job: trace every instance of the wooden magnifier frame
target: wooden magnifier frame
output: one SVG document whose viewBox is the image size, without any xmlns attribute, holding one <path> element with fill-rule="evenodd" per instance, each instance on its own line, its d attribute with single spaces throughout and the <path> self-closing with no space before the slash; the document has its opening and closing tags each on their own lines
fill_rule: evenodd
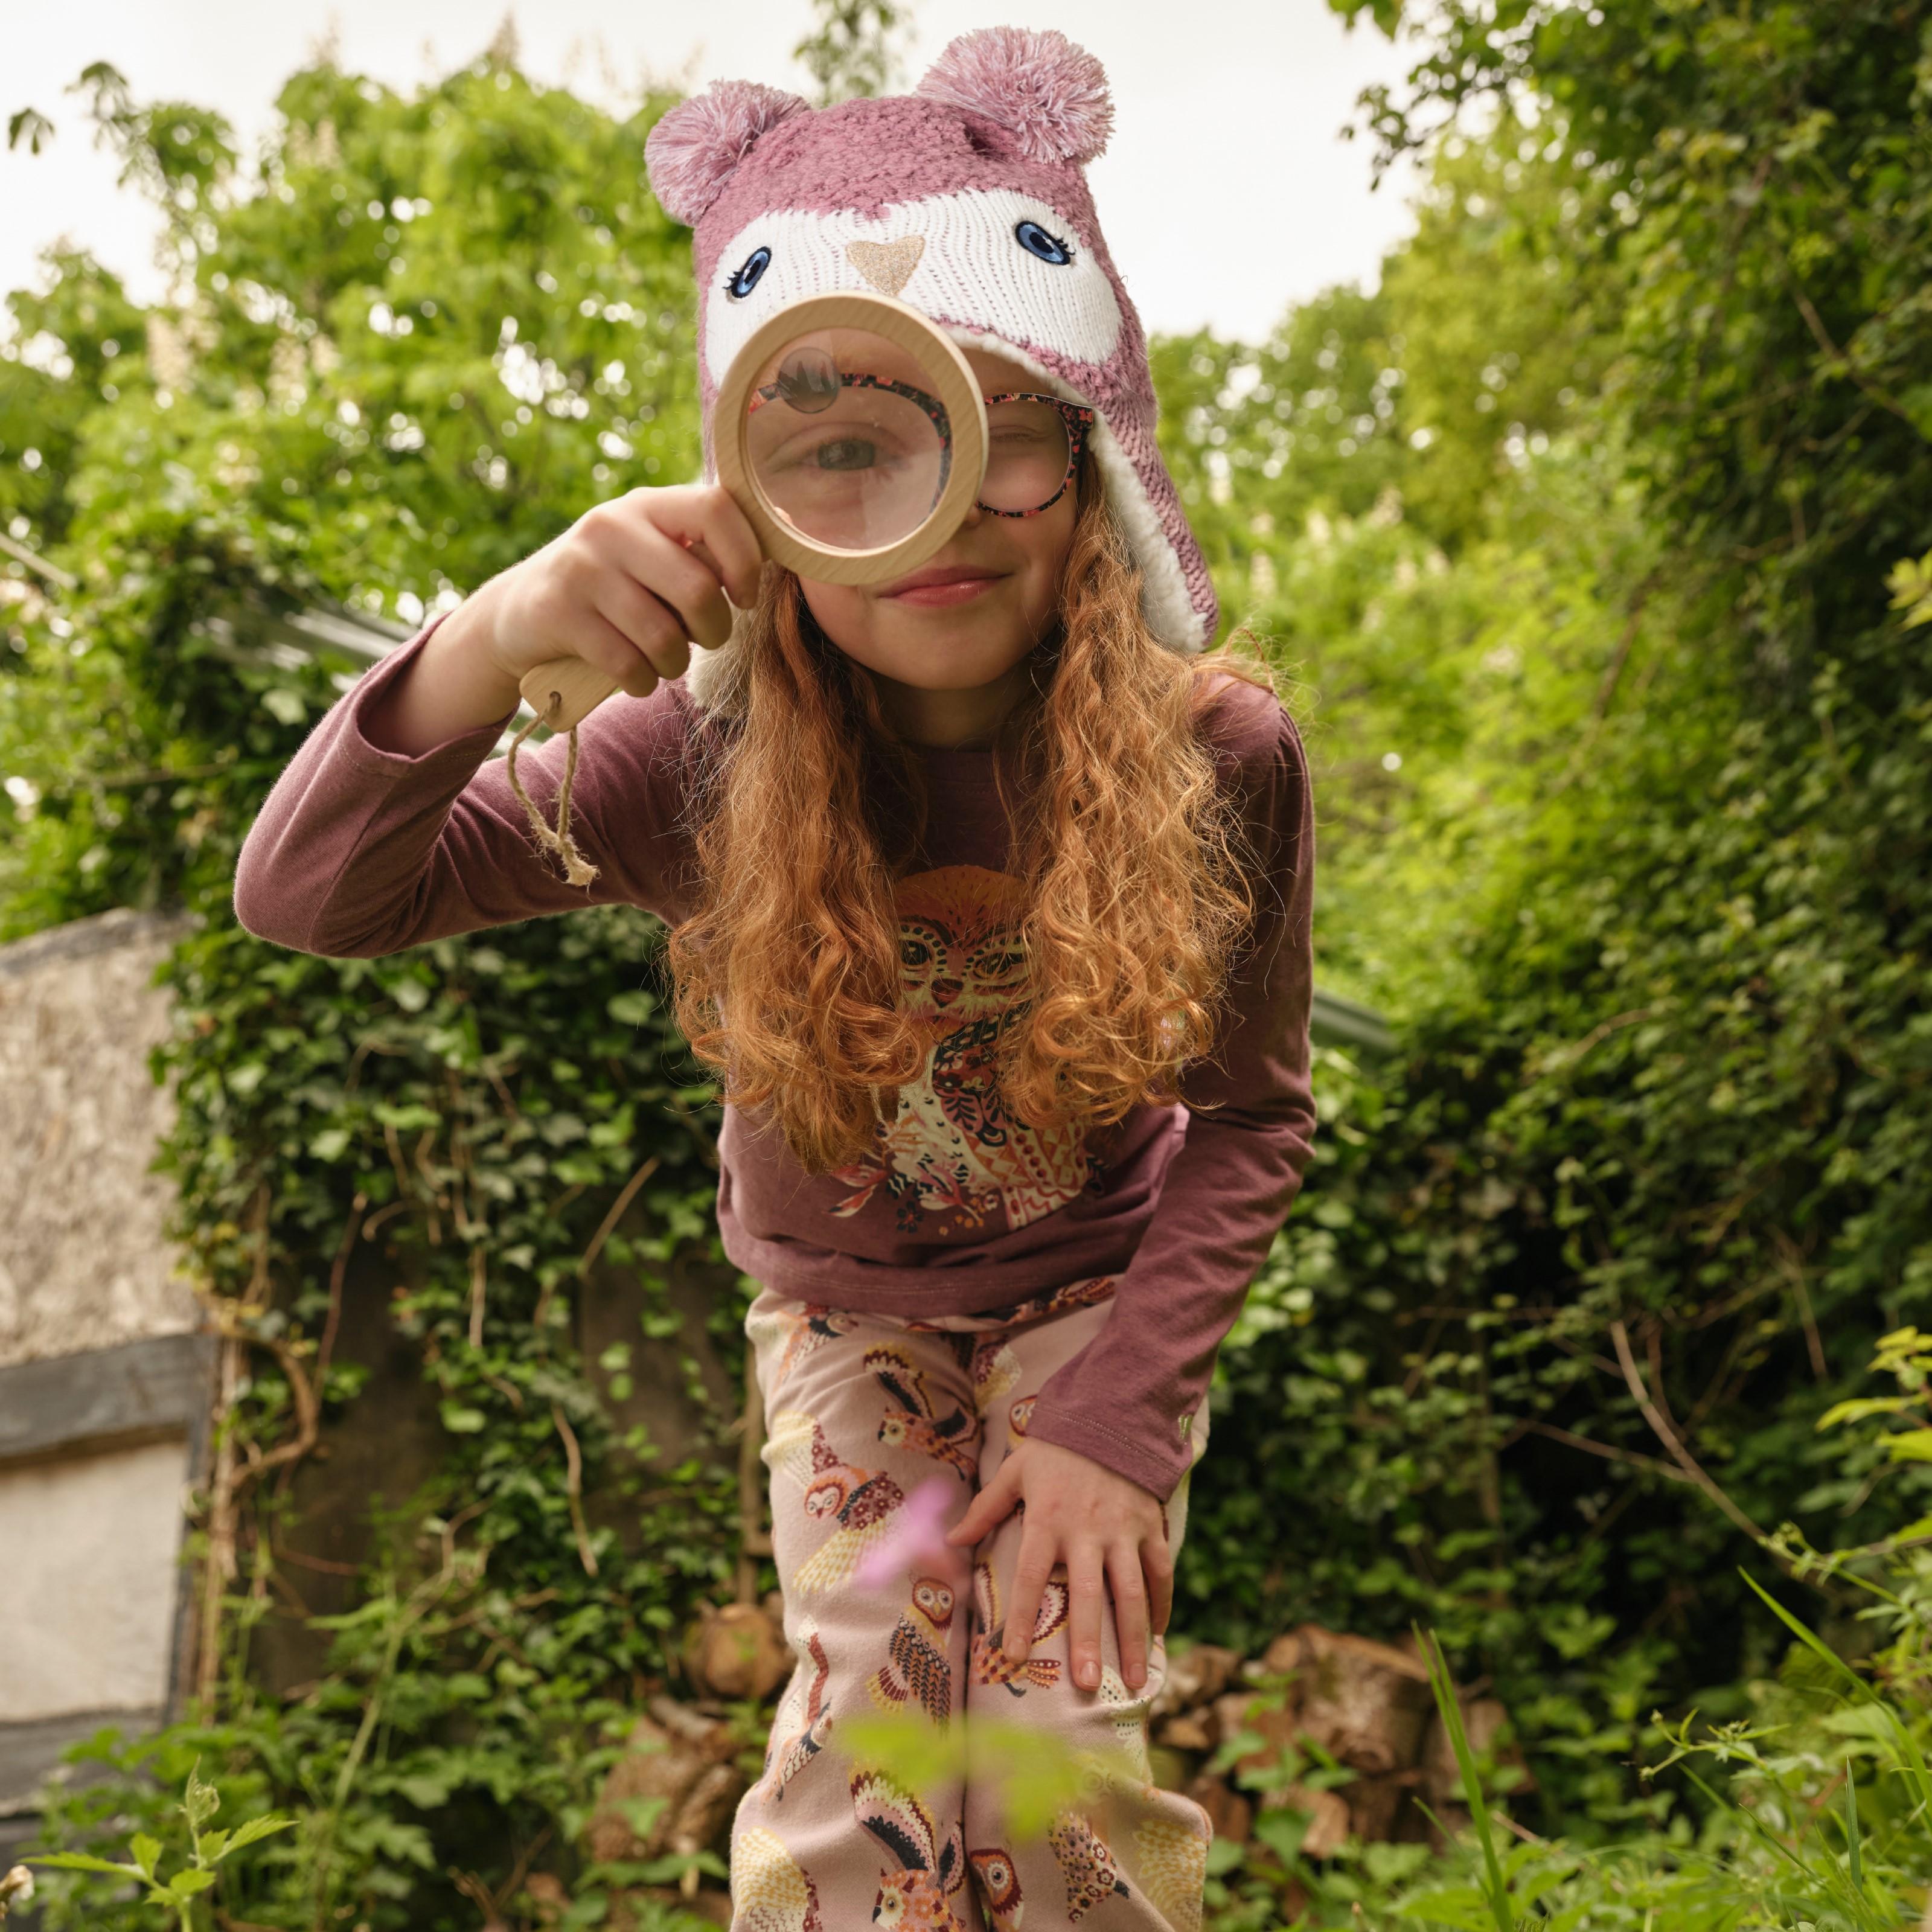
<svg viewBox="0 0 1932 1932">
<path fill-rule="evenodd" d="M 962 524 L 983 485 L 988 441 L 987 412 L 979 382 L 958 346 L 922 313 L 893 298 L 850 291 L 807 298 L 782 308 L 759 327 L 733 358 L 718 390 L 712 417 L 717 476 L 752 525 L 765 556 L 810 580 L 850 586 L 887 582 L 916 568 L 940 549 Z M 916 529 L 892 544 L 863 550 L 834 548 L 814 542 L 778 514 L 762 490 L 747 455 L 748 401 L 756 380 L 789 344 L 814 334 L 838 329 L 862 331 L 882 338 L 911 356 L 947 413 L 952 437 L 950 470 L 938 500 Z M 569 729 L 620 686 L 583 658 L 565 656 L 535 667 L 520 681 L 523 696 L 553 730 Z"/>
</svg>

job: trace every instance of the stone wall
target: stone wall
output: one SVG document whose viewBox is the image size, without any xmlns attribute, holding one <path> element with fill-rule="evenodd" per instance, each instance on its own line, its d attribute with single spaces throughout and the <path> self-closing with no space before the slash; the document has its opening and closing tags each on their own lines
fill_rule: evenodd
<svg viewBox="0 0 1932 1932">
<path fill-rule="evenodd" d="M 0 1367 L 195 1328 L 196 1304 L 174 1273 L 176 1257 L 163 1232 L 172 1196 L 169 1183 L 147 1171 L 158 1138 L 170 1123 L 170 1096 L 150 1078 L 147 1056 L 167 1028 L 168 995 L 150 983 L 155 968 L 182 928 L 181 922 L 116 910 L 0 948 Z"/>
</svg>

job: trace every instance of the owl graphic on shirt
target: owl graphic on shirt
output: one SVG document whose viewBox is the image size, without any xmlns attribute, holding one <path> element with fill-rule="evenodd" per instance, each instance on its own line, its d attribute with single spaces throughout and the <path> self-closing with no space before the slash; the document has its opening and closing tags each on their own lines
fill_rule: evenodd
<svg viewBox="0 0 1932 1932">
<path fill-rule="evenodd" d="M 997 1088 L 1002 1045 L 1028 1011 L 1028 974 L 1022 933 L 1024 889 L 1012 875 L 963 865 L 914 874 L 899 882 L 896 895 L 901 933 L 900 1001 L 928 1030 L 933 1043 L 921 1075 L 900 1090 L 896 1118 L 879 1126 L 873 1148 L 834 1175 L 848 1190 L 830 1211 L 843 1217 L 858 1214 L 881 1191 L 898 1204 L 900 1225 L 910 1231 L 938 1216 L 944 1232 L 1026 1226 L 1071 1201 L 1092 1178 L 1095 1166 L 1077 1125 L 1032 1127 L 1009 1114 Z"/>
</svg>

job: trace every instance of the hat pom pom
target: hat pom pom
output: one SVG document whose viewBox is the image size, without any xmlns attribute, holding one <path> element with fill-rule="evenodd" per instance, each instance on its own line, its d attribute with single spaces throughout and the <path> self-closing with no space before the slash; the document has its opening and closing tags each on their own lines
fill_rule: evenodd
<svg viewBox="0 0 1932 1932">
<path fill-rule="evenodd" d="M 667 112 L 654 126 L 646 141 L 646 168 L 652 192 L 668 213 L 687 226 L 695 226 L 758 141 L 791 116 L 808 109 L 802 97 L 754 82 L 718 82 Z"/>
<path fill-rule="evenodd" d="M 998 27 L 969 32 L 950 42 L 916 89 L 920 96 L 959 109 L 1006 134 L 1012 154 L 1035 161 L 1088 163 L 1102 153 L 1112 128 L 1113 108 L 1104 70 L 1097 58 L 1057 31 Z"/>
</svg>

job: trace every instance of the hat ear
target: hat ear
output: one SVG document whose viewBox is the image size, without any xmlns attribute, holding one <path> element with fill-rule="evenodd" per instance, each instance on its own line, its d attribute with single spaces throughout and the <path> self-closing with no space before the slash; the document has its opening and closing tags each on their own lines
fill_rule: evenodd
<svg viewBox="0 0 1932 1932">
<path fill-rule="evenodd" d="M 1112 128 L 1113 107 L 1104 70 L 1097 58 L 1057 31 L 997 27 L 969 32 L 951 41 L 916 89 L 918 95 L 962 110 L 1003 135 L 1004 151 L 1014 158 L 1085 164 L 1102 153 Z"/>
<path fill-rule="evenodd" d="M 667 212 L 687 226 L 695 226 L 759 140 L 794 114 L 809 111 L 807 102 L 795 94 L 752 82 L 714 82 L 705 92 L 680 103 L 656 123 L 645 142 L 646 169 L 652 192 Z"/>
</svg>

